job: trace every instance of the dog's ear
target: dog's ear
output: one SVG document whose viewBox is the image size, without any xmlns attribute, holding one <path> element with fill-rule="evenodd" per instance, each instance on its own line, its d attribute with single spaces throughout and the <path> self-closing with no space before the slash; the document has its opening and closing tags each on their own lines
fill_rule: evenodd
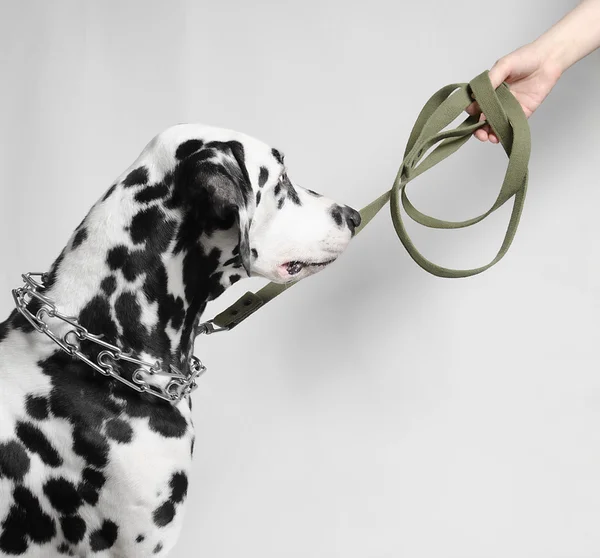
<svg viewBox="0 0 600 558">
<path fill-rule="evenodd" d="M 237 222 L 239 229 L 239 257 L 244 268 L 249 276 L 251 258 L 249 236 L 249 232 L 253 210 L 251 206 L 252 188 L 244 160 L 243 146 L 238 142 L 212 142 L 205 144 L 197 142 L 197 150 L 179 157 L 179 153 L 187 150 L 178 149 L 178 163 L 174 177 L 176 194 L 193 216 L 199 234 L 212 232 L 219 229 L 229 229 Z"/>
</svg>

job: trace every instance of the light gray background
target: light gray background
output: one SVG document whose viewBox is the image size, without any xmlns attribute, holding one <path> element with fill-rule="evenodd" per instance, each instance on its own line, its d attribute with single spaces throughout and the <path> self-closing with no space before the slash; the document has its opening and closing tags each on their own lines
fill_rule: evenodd
<svg viewBox="0 0 600 558">
<path fill-rule="evenodd" d="M 533 137 L 530 189 L 520 229 L 509 255 L 493 270 L 469 280 L 441 280 L 427 275 L 411 261 L 396 238 L 387 214 L 380 215 L 334 267 L 296 287 L 232 333 L 200 340 L 196 351 L 210 368 L 194 398 L 198 438 L 185 527 L 174 557 L 349 558 L 600 557 L 600 442 L 599 291 L 600 59 L 597 52 L 569 71 L 531 121 Z M 292 179 L 359 208 L 391 185 L 413 120 L 429 95 L 445 83 L 468 80 L 504 54 L 535 38 L 577 2 L 540 0 L 471 0 L 246 2 L 242 1 L 3 2 L 0 26 L 0 244 L 2 252 L 0 310 L 4 316 L 11 310 L 10 288 L 18 284 L 21 271 L 47 269 L 89 207 L 157 132 L 174 123 L 198 121 L 244 131 L 284 150 Z M 474 142 L 412 186 L 413 198 L 425 210 L 446 218 L 464 218 L 485 210 L 495 197 L 506 161 L 500 148 Z M 446 265 L 473 266 L 493 257 L 509 215 L 504 209 L 473 231 L 441 233 L 409 227 L 425 254 Z M 252 280 L 231 290 L 208 310 L 213 314 L 261 280 Z"/>
</svg>

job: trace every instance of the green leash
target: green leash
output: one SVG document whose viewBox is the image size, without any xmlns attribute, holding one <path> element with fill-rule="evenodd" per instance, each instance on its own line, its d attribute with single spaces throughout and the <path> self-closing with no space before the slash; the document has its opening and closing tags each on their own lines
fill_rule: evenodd
<svg viewBox="0 0 600 558">
<path fill-rule="evenodd" d="M 397 235 L 414 261 L 428 272 L 439 277 L 456 278 L 471 276 L 480 273 L 493 266 L 504 257 L 514 238 L 523 208 L 528 180 L 528 165 L 530 153 L 530 133 L 527 120 L 518 102 L 504 82 L 495 91 L 486 70 L 468 83 L 453 84 L 443 87 L 430 98 L 421 111 L 412 129 L 400 168 L 391 189 L 383 194 L 360 211 L 362 222 L 356 233 L 360 232 L 389 201 L 392 219 Z M 410 181 L 451 155 L 470 139 L 474 131 L 487 123 L 491 125 L 508 157 L 508 165 L 499 194 L 491 208 L 479 216 L 460 222 L 446 221 L 429 216 L 416 209 L 407 196 L 406 187 Z M 506 233 L 500 249 L 492 261 L 485 265 L 474 269 L 459 270 L 442 267 L 425 258 L 417 249 L 410 238 L 403 223 L 400 205 L 414 221 L 430 228 L 443 229 L 465 228 L 480 222 L 513 197 L 514 204 Z M 199 326 L 196 333 L 210 333 L 232 329 L 258 309 L 296 283 L 282 284 L 270 283 L 255 293 L 248 292 L 232 305 L 213 319 Z M 475 99 L 488 120 L 479 122 L 479 116 L 470 116 L 454 129 L 442 131 L 472 103 Z M 424 159 L 424 154 L 437 145 Z"/>
</svg>

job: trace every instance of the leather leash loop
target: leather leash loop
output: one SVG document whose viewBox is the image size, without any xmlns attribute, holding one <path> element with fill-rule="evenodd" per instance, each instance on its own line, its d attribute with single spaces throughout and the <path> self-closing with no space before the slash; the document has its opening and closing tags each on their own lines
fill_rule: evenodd
<svg viewBox="0 0 600 558">
<path fill-rule="evenodd" d="M 410 133 L 403 159 L 392 187 L 361 210 L 362 223 L 356 230 L 357 235 L 389 201 L 393 225 L 399 238 L 413 260 L 426 271 L 439 277 L 456 278 L 472 276 L 487 270 L 503 258 L 513 241 L 523 208 L 528 182 L 528 165 L 531 147 L 530 131 L 525 114 L 505 82 L 494 91 L 487 70 L 468 82 L 446 85 L 432 95 L 420 112 Z M 449 221 L 430 216 L 418 210 L 408 198 L 406 187 L 411 181 L 455 152 L 470 139 L 474 131 L 487 123 L 491 126 L 508 158 L 507 168 L 499 193 L 492 207 L 481 215 L 462 221 Z M 420 253 L 407 233 L 402 216 L 402 209 L 416 222 L 427 227 L 441 229 L 465 228 L 480 222 L 513 197 L 513 207 L 504 239 L 495 257 L 488 264 L 472 269 L 452 269 L 435 264 Z M 255 293 L 249 292 L 207 324 L 211 326 L 202 328 L 204 333 L 231 329 L 265 304 L 296 283 L 282 284 L 270 283 Z M 455 128 L 446 131 L 447 126 L 462 114 L 473 101 L 477 101 L 487 120 L 479 122 L 479 116 L 469 116 Z"/>
</svg>

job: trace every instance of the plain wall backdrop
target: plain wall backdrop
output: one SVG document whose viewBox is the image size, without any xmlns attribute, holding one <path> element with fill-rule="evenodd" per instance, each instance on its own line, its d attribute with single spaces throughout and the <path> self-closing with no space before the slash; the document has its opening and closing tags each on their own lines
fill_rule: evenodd
<svg viewBox="0 0 600 558">
<path fill-rule="evenodd" d="M 600 265 L 598 209 L 600 205 L 600 52 L 569 70 L 531 121 L 533 146 L 529 192 L 520 228 L 509 254 L 497 267 L 469 280 L 432 278 L 413 263 L 396 237 L 385 210 L 333 267 L 295 287 L 231 333 L 199 339 L 195 350 L 209 368 L 193 398 L 197 441 L 184 530 L 173 557 L 336 558 L 595 558 L 600 556 Z M 20 272 L 46 270 L 89 208 L 157 132 L 178 122 L 202 122 L 246 132 L 284 151 L 291 180 L 358 208 L 391 186 L 413 121 L 429 95 L 447 83 L 470 80 L 505 54 L 538 36 L 577 3 L 557 0 L 405 1 L 302 0 L 297 2 L 197 1 L 3 1 L 0 28 L 0 312 L 5 317 L 13 307 L 9 289 L 20 284 Z M 411 185 L 412 197 L 422 210 L 447 219 L 467 218 L 488 208 L 499 189 L 506 160 L 500 147 L 474 141 Z M 508 206 L 474 229 L 442 232 L 409 227 L 423 253 L 444 265 L 473 266 L 487 262 L 497 250 L 508 219 Z M 207 310 L 210 316 L 262 281 L 254 279 L 234 287 Z"/>
</svg>

